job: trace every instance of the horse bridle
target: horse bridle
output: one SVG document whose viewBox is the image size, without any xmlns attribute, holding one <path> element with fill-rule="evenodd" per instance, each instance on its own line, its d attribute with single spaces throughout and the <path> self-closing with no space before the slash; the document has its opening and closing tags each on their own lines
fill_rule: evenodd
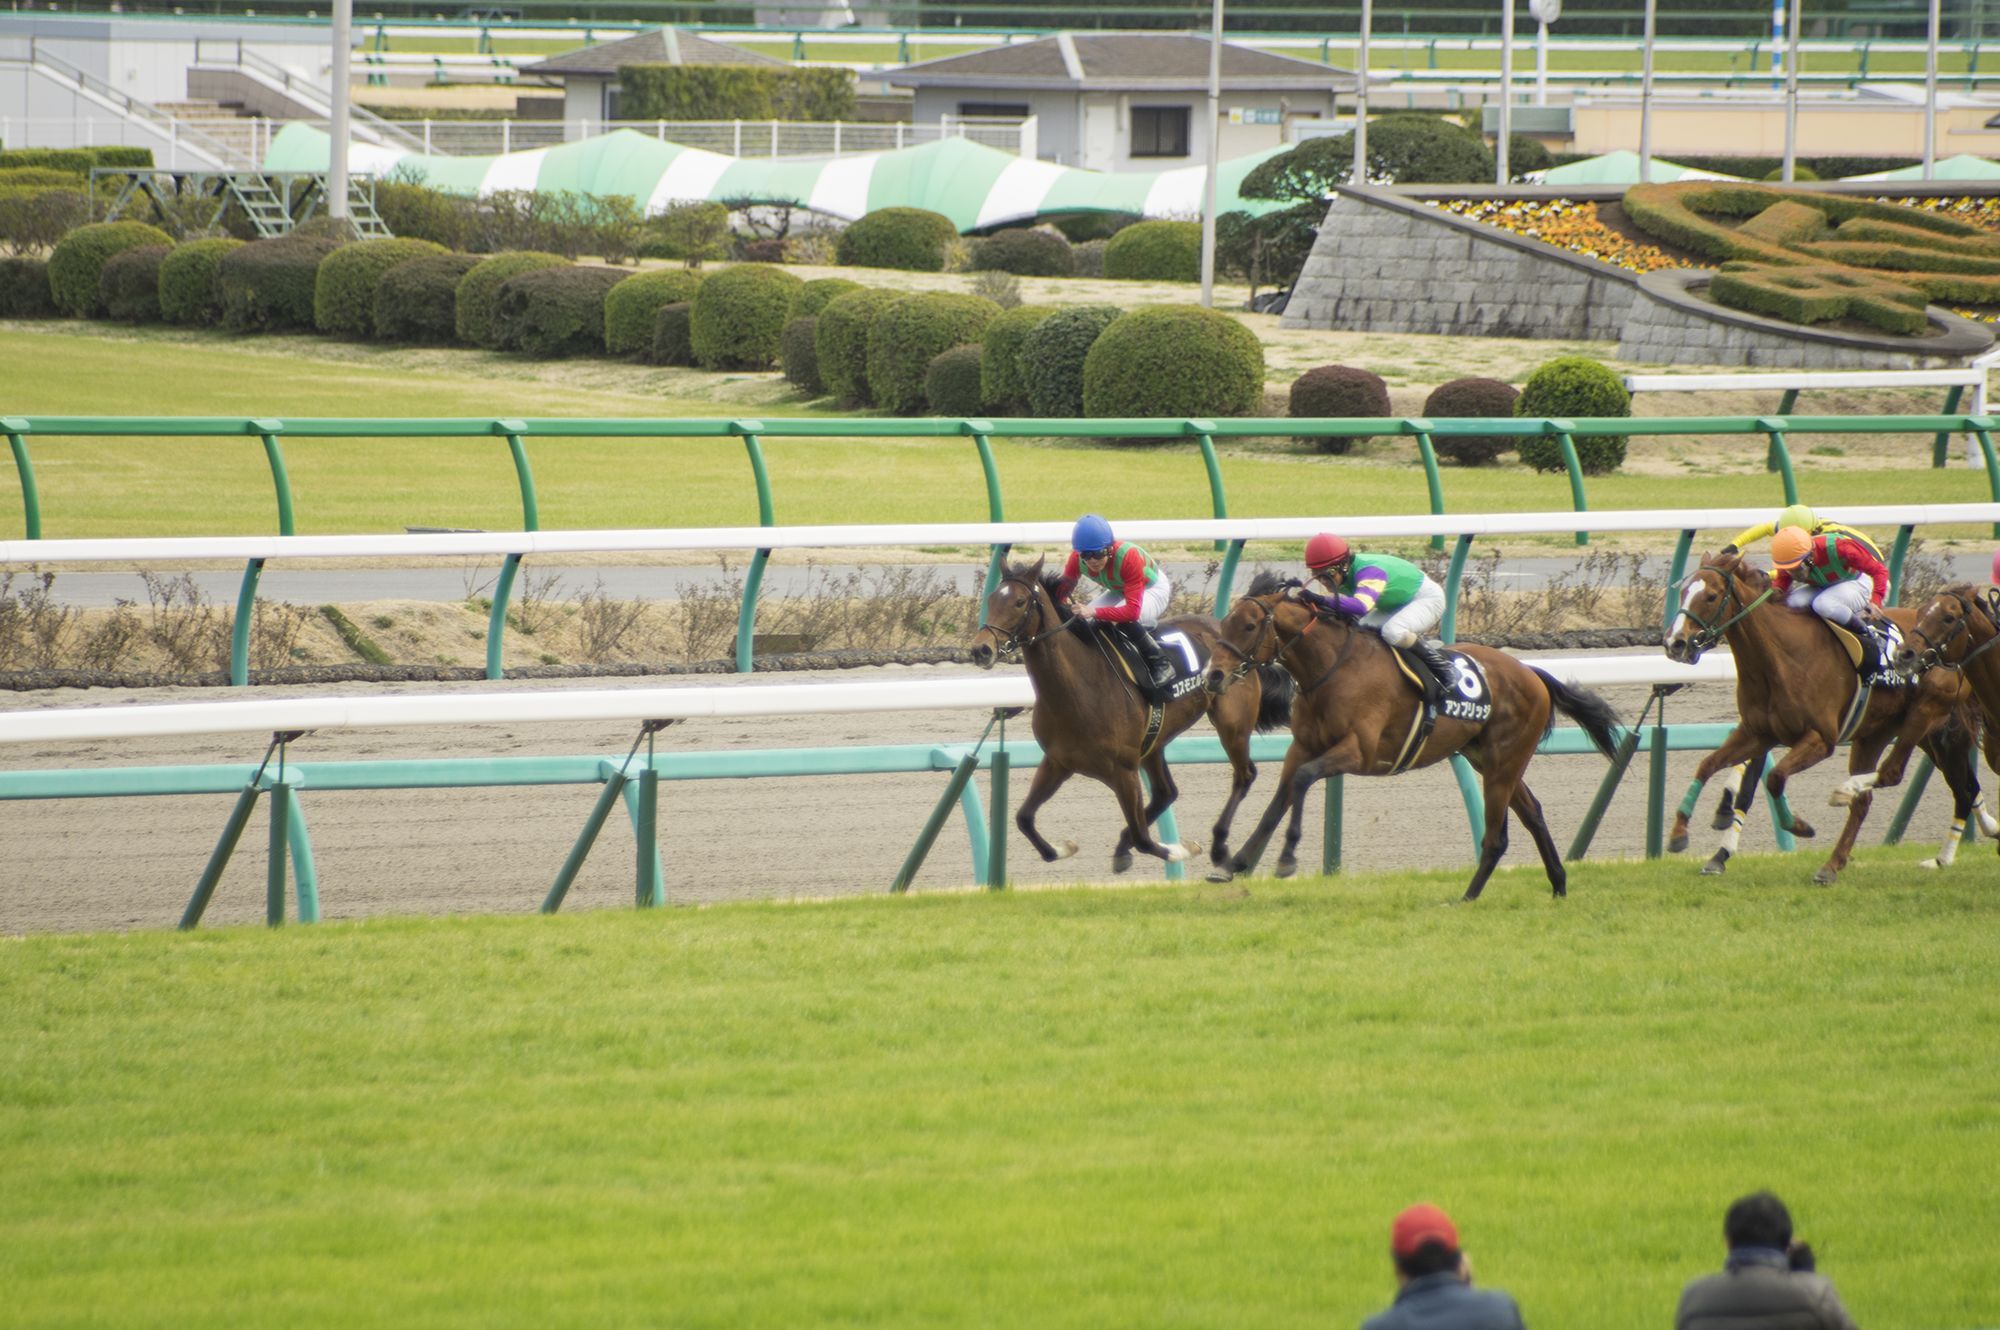
<svg viewBox="0 0 2000 1330">
<path fill-rule="evenodd" d="M 1256 656 L 1265 637 L 1273 633 L 1276 618 L 1274 608 L 1268 608 L 1255 600 L 1266 613 L 1256 637 L 1250 645 L 1247 654 L 1219 635 L 1211 649 L 1226 648 L 1239 657 L 1239 665 L 1228 676 L 1223 686 L 1225 691 L 1258 665 L 1277 662 L 1327 616 L 1327 612 L 1307 605 L 1312 614 L 1305 627 L 1277 646 L 1268 661 L 1257 661 Z M 1301 695 L 1310 694 L 1336 672 L 1352 648 L 1355 638 L 1351 635 L 1334 662 L 1313 684 L 1301 690 Z"/>
<path fill-rule="evenodd" d="M 1066 629 L 1070 623 L 1057 616 L 1059 622 L 1053 627 L 1023 639 L 1020 629 L 1001 629 L 989 620 L 982 626 L 1003 639 L 999 650 L 1001 655 L 1019 654 L 1029 647 Z M 1039 584 L 1017 574 L 1010 574 L 1002 577 L 996 587 L 1012 583 L 1024 587 L 1040 623 L 1043 613 L 1037 592 L 1041 589 Z"/>
<path fill-rule="evenodd" d="M 1711 565 L 1697 570 L 1692 576 L 1699 577 L 1702 572 L 1715 571 L 1723 578 L 1725 603 L 1717 615 L 1721 622 L 1713 623 L 1691 608 L 1684 605 L 1682 612 L 1700 626 L 1698 631 L 1689 636 L 1697 652 L 1705 652 L 1721 640 L 1727 629 L 1748 615 L 1773 594 L 1776 587 L 1767 587 L 1760 595 L 1725 620 L 1720 617 L 1731 607 L 1742 602 L 1737 590 L 1735 569 L 1725 570 Z"/>
<path fill-rule="evenodd" d="M 1941 642 L 1935 642 L 1914 623 L 1908 631 L 1924 641 L 1925 649 L 1918 654 L 1917 660 L 1920 671 L 1938 667 L 1962 671 L 1973 659 L 2000 644 L 2000 588 L 1991 588 L 1982 596 L 1976 594 L 1969 599 L 1950 589 L 1940 592 L 1940 596 L 1948 596 L 1959 606 L 1960 616 L 1956 625 Z M 1995 628 L 1995 633 L 1987 641 L 1969 649 L 1956 663 L 1943 660 L 1943 655 L 1962 634 L 1970 641 L 1970 621 L 1975 605 L 1981 610 Z"/>
</svg>

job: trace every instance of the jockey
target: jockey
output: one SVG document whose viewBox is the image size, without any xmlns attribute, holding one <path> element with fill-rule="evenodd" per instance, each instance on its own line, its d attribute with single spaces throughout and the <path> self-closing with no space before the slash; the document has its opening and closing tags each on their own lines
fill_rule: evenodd
<svg viewBox="0 0 2000 1330">
<path fill-rule="evenodd" d="M 1155 687 L 1165 687 L 1173 681 L 1174 668 L 1150 630 L 1167 608 L 1171 593 L 1170 580 L 1154 559 L 1137 545 L 1115 540 L 1108 520 L 1097 514 L 1087 514 L 1078 520 L 1073 530 L 1071 551 L 1057 588 L 1060 595 L 1068 595 L 1083 574 L 1108 589 L 1075 611 L 1079 618 L 1121 627 L 1139 648 Z"/>
<path fill-rule="evenodd" d="M 1774 522 L 1758 524 L 1746 529 L 1723 547 L 1722 554 L 1736 553 L 1749 548 L 1754 542 L 1770 538 L 1778 531 L 1788 527 L 1796 527 L 1815 537 L 1828 533 L 1857 540 L 1880 562 L 1882 556 L 1880 550 L 1868 536 L 1856 529 L 1817 518 L 1810 508 L 1802 504 L 1794 504 L 1781 511 Z"/>
<path fill-rule="evenodd" d="M 1778 530 L 1769 546 L 1774 567 L 1773 587 L 1791 608 L 1810 608 L 1823 619 L 1851 628 L 1861 627 L 1866 616 L 1884 602 L 1889 580 L 1888 570 L 1862 540 L 1829 532 L 1815 536 L 1795 525 Z"/>
<path fill-rule="evenodd" d="M 1306 546 L 1306 562 L 1314 581 L 1324 584 L 1333 594 L 1329 596 L 1301 589 L 1299 598 L 1313 607 L 1359 616 L 1361 626 L 1375 628 L 1390 646 L 1412 651 L 1420 657 L 1443 689 L 1455 676 L 1448 658 L 1423 635 L 1440 623 L 1446 606 L 1443 589 L 1417 566 L 1394 556 L 1353 551 L 1344 539 L 1328 532 L 1315 535 Z"/>
</svg>

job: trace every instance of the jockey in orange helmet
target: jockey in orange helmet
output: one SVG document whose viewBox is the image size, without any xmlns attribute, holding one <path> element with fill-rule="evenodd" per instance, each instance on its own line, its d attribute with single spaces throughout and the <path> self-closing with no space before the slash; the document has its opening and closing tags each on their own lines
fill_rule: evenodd
<svg viewBox="0 0 2000 1330">
<path fill-rule="evenodd" d="M 1442 619 L 1446 604 L 1443 589 L 1416 565 L 1394 556 L 1353 551 L 1341 536 L 1325 532 L 1311 538 L 1306 547 L 1306 562 L 1313 578 L 1334 593 L 1326 596 L 1304 588 L 1298 595 L 1310 605 L 1357 616 L 1362 626 L 1376 629 L 1389 645 L 1415 652 L 1443 686 L 1455 676 L 1449 660 L 1423 635 L 1435 628 Z"/>
<path fill-rule="evenodd" d="M 1770 550 L 1775 572 L 1772 585 L 1792 608 L 1810 607 L 1820 618 L 1852 628 L 1885 600 L 1889 579 L 1888 570 L 1866 545 L 1854 538 L 1829 532 L 1813 536 L 1801 527 L 1787 526 L 1772 537 Z"/>
</svg>

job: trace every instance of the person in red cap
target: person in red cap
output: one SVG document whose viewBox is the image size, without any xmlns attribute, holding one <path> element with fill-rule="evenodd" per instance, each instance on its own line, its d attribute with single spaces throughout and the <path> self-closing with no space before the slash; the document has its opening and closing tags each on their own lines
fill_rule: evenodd
<svg viewBox="0 0 2000 1330">
<path fill-rule="evenodd" d="M 1312 606 L 1355 616 L 1363 627 L 1374 628 L 1388 645 L 1415 653 L 1442 689 L 1449 687 L 1457 675 L 1448 658 L 1425 636 L 1441 622 L 1447 604 L 1443 589 L 1417 565 L 1391 555 L 1354 551 L 1345 539 L 1333 533 L 1319 533 L 1308 541 L 1304 556 L 1312 580 L 1325 586 L 1331 595 L 1301 588 L 1298 598 Z"/>
<path fill-rule="evenodd" d="M 1515 1301 L 1504 1292 L 1472 1288 L 1471 1266 L 1459 1246 L 1457 1230 L 1447 1214 L 1432 1204 L 1417 1204 L 1398 1214 L 1391 1228 L 1391 1251 L 1399 1287 L 1393 1306 L 1363 1323 L 1362 1330 L 1526 1330 Z"/>
</svg>

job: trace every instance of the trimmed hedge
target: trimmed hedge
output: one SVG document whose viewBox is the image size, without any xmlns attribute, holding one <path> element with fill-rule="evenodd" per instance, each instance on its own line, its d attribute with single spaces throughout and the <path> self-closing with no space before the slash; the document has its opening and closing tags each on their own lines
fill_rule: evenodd
<svg viewBox="0 0 2000 1330">
<path fill-rule="evenodd" d="M 380 277 L 392 268 L 411 259 L 444 252 L 438 244 L 425 240 L 403 239 L 373 239 L 350 244 L 327 256 L 320 266 L 315 281 L 314 322 L 319 331 L 338 336 L 368 338 L 374 334 L 374 291 Z"/>
<path fill-rule="evenodd" d="M 39 168 L 58 171 L 87 179 L 89 171 L 99 164 L 96 151 L 89 149 L 0 149 L 0 170 Z"/>
<path fill-rule="evenodd" d="M 1083 413 L 1089 417 L 1172 416 L 1247 416 L 1262 408 L 1266 366 L 1261 341 L 1245 325 L 1221 312 L 1189 304 L 1143 307 L 1112 322 L 1089 349 L 1083 372 Z"/>
<path fill-rule="evenodd" d="M 320 262 L 344 243 L 332 237 L 290 235 L 252 242 L 225 254 L 217 265 L 215 291 L 222 308 L 222 324 L 231 331 L 312 329 L 317 272 Z"/>
<path fill-rule="evenodd" d="M 920 208 L 892 207 L 870 211 L 841 232 L 836 243 L 836 258 L 839 265 L 911 271 L 939 272 L 943 270 L 943 246 L 958 234 L 956 226 L 944 215 Z"/>
<path fill-rule="evenodd" d="M 1542 364 L 1529 376 L 1513 406 L 1516 417 L 1629 417 L 1631 399 L 1615 372 L 1587 357 L 1561 357 Z M 1573 436 L 1579 464 L 1584 474 L 1603 474 L 1618 469 L 1626 456 L 1627 436 Z M 1557 435 L 1522 436 L 1515 441 L 1520 460 L 1539 472 L 1563 471 L 1565 466 Z"/>
<path fill-rule="evenodd" d="M 1425 417 L 1435 419 L 1515 416 L 1514 403 L 1521 393 L 1510 385 L 1494 379 L 1474 376 L 1452 380 L 1435 388 L 1426 398 L 1422 411 Z M 1491 464 L 1503 453 L 1516 449 L 1516 437 L 1503 435 L 1480 435 L 1458 436 L 1433 435 L 1433 449 L 1439 457 L 1456 461 L 1464 467 Z"/>
<path fill-rule="evenodd" d="M 934 357 L 926 370 L 925 391 L 930 413 L 937 416 L 956 417 L 977 416 L 980 410 L 982 346 L 975 343 L 954 347 Z"/>
<path fill-rule="evenodd" d="M 80 191 L 88 188 L 87 177 L 81 174 L 44 167 L 19 167 L 8 169 L 0 169 L 0 188 L 60 188 Z"/>
<path fill-rule="evenodd" d="M 774 265 L 739 264 L 704 280 L 693 300 L 691 335 L 695 363 L 709 369 L 743 368 L 757 370 L 768 369 L 778 358 L 781 336 L 794 299 L 803 283 L 797 276 Z"/>
<path fill-rule="evenodd" d="M 692 302 L 677 302 L 660 307 L 656 312 L 652 350 L 652 362 L 659 365 L 691 366 L 693 362 L 691 332 Z"/>
<path fill-rule="evenodd" d="M 820 278 L 807 281 L 799 288 L 791 307 L 791 317 L 817 317 L 832 300 L 851 292 L 865 289 L 862 283 L 843 278 Z"/>
<path fill-rule="evenodd" d="M 50 288 L 47 261 L 34 257 L 19 256 L 0 259 L 0 318 L 23 319 L 55 317 L 58 313 Z"/>
<path fill-rule="evenodd" d="M 1866 271 L 1834 265 L 1797 268 L 1728 263 L 1710 280 L 1709 293 L 1721 305 L 1806 325 L 1851 315 L 1891 334 L 1910 335 L 1922 332 L 1927 325 L 1925 293 Z"/>
<path fill-rule="evenodd" d="M 458 340 L 474 345 L 491 348 L 496 346 L 495 302 L 499 288 L 510 279 L 530 271 L 568 266 L 568 261 L 554 254 L 536 251 L 512 251 L 487 258 L 468 271 L 456 289 L 454 301 L 454 323 Z"/>
<path fill-rule="evenodd" d="M 1034 326 L 1023 338 L 1015 362 L 1031 415 L 1042 417 L 1075 417 L 1084 414 L 1084 365 L 1090 349 L 1107 327 L 1124 313 L 1116 305 L 1091 305 L 1058 310 Z M 1141 415 L 1157 414 L 1146 410 Z"/>
<path fill-rule="evenodd" d="M 1022 228 L 1011 228 L 994 233 L 979 243 L 970 266 L 975 271 L 1000 271 L 1022 276 L 1047 277 L 1066 277 L 1074 275 L 1075 267 L 1072 245 L 1060 235 L 1041 230 Z"/>
<path fill-rule="evenodd" d="M 375 284 L 372 315 L 376 337 L 386 341 L 421 343 L 448 343 L 454 340 L 456 318 L 455 293 L 464 276 L 483 260 L 478 256 L 460 253 L 433 253 L 411 258 L 387 270 Z"/>
<path fill-rule="evenodd" d="M 549 359 L 602 352 L 604 345 L 604 303 L 609 291 L 628 276 L 618 269 L 593 266 L 568 266 L 533 270 L 515 276 L 501 286 L 495 297 L 495 333 L 501 349 L 518 350 L 532 357 Z"/>
<path fill-rule="evenodd" d="M 982 337 L 983 346 L 981 395 L 983 410 L 1016 415 L 1026 402 L 1027 394 L 1018 359 L 1023 342 L 1034 328 L 1058 311 L 1052 306 L 1023 305 L 1003 311 L 989 322 Z"/>
<path fill-rule="evenodd" d="M 218 322 L 222 315 L 222 304 L 218 293 L 217 270 L 224 256 L 242 247 L 245 242 L 226 237 L 190 241 L 177 246 L 162 263 L 159 275 L 159 303 L 163 320 L 177 324 L 208 324 Z"/>
<path fill-rule="evenodd" d="M 976 340 L 1000 309 L 995 303 L 978 296 L 950 293 L 929 292 L 909 296 L 890 305 L 875 319 L 867 337 L 867 380 L 877 405 L 901 415 L 917 414 L 924 410 L 926 377 L 931 361 L 947 349 Z"/>
<path fill-rule="evenodd" d="M 67 235 L 90 221 L 92 201 L 88 193 L 77 187 L 25 186 L 0 186 L 0 242 L 5 242 L 18 254 L 54 247 Z"/>
<path fill-rule="evenodd" d="M 105 265 L 116 253 L 141 246 L 173 246 L 172 238 L 156 228 L 136 221 L 89 224 L 69 232 L 55 247 L 49 259 L 49 275 L 53 299 L 61 312 L 78 316 L 100 315 L 104 308 L 98 285 Z"/>
<path fill-rule="evenodd" d="M 1192 282 L 1200 281 L 1202 227 L 1199 223 L 1175 221 L 1149 221 L 1126 227 L 1110 238 L 1104 252 L 1103 274 L 1108 279 Z"/>
<path fill-rule="evenodd" d="M 612 355 L 651 354 L 657 310 L 665 305 L 693 301 L 705 275 L 698 271 L 666 269 L 635 274 L 622 281 L 605 298 L 605 350 Z"/>
<path fill-rule="evenodd" d="M 824 395 L 826 388 L 819 372 L 816 345 L 818 318 L 813 316 L 799 316 L 788 321 L 781 336 L 781 363 L 786 380 L 801 391 L 815 397 Z"/>
<path fill-rule="evenodd" d="M 1108 246 L 1108 239 L 1092 239 L 1072 246 L 1073 276 L 1085 278 L 1100 278 L 1104 276 L 1104 253 Z"/>
<path fill-rule="evenodd" d="M 832 121 L 855 119 L 855 74 L 845 69 L 699 64 L 682 65 L 645 63 L 618 66 L 618 81 L 622 91 L 621 114 L 631 120 L 710 120 L 714 119 Z"/>
<path fill-rule="evenodd" d="M 467 247 L 473 233 L 473 201 L 420 184 L 398 181 L 380 181 L 375 186 L 375 209 L 392 235 L 400 239 L 428 240 L 449 250 L 461 250 Z"/>
<path fill-rule="evenodd" d="M 867 374 L 867 349 L 869 329 L 885 308 L 906 297 L 904 292 L 878 288 L 867 288 L 840 296 L 827 304 L 819 316 L 815 346 L 819 372 L 828 391 L 845 403 L 867 405 L 873 401 Z"/>
<path fill-rule="evenodd" d="M 135 323 L 156 321 L 162 316 L 159 295 L 159 276 L 162 262 L 172 252 L 168 246 L 139 246 L 119 252 L 107 261 L 100 276 L 99 297 L 110 319 Z"/>
<path fill-rule="evenodd" d="M 1384 418 L 1394 414 L 1385 381 L 1380 375 L 1357 367 L 1326 365 L 1308 370 L 1291 383 L 1288 412 L 1292 418 Z M 1298 436 L 1323 453 L 1346 454 L 1356 445 L 1374 436 Z"/>
</svg>

